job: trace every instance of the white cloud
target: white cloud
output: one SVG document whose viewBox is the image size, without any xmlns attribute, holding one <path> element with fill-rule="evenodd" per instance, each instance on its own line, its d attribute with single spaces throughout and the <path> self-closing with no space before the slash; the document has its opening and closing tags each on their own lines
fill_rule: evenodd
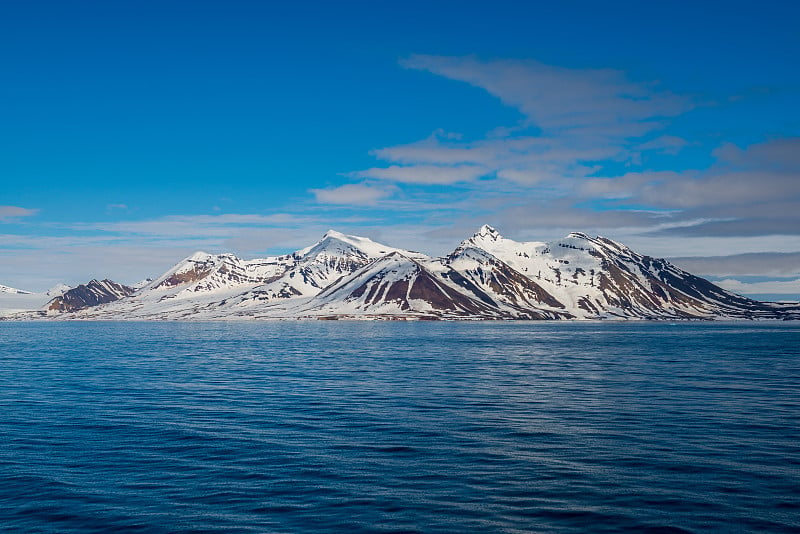
<svg viewBox="0 0 800 534">
<path fill-rule="evenodd" d="M 378 187 L 365 184 L 347 184 L 338 187 L 323 189 L 311 189 L 310 191 L 315 195 L 317 202 L 325 204 L 360 205 L 375 205 L 378 201 L 388 197 L 393 193 L 392 189 L 385 187 Z"/>
<path fill-rule="evenodd" d="M 580 163 L 614 157 L 618 152 L 618 148 L 593 146 L 582 149 L 569 146 L 556 139 L 530 136 L 485 139 L 467 143 L 435 135 L 418 142 L 375 150 L 371 154 L 383 160 L 404 165 L 404 169 L 418 168 L 422 172 L 429 172 L 432 166 L 459 168 L 474 166 L 474 171 L 488 174 L 495 173 L 498 177 L 522 184 L 538 183 L 544 181 L 555 182 L 570 177 L 582 177 L 596 170 L 596 166 Z M 372 175 L 383 177 L 379 169 L 370 169 Z M 411 169 L 403 172 L 412 173 Z"/>
<path fill-rule="evenodd" d="M 36 215 L 39 211 L 38 209 L 31 209 L 15 206 L 0 206 L 0 221 L 4 220 L 17 218 L 24 217 L 28 217 Z"/>
<path fill-rule="evenodd" d="M 385 168 L 374 168 L 350 173 L 353 177 L 379 179 L 412 184 L 447 185 L 462 182 L 470 182 L 484 175 L 487 171 L 484 167 L 473 165 L 440 166 L 436 165 L 423 165 L 405 166 L 393 165 Z"/>
</svg>

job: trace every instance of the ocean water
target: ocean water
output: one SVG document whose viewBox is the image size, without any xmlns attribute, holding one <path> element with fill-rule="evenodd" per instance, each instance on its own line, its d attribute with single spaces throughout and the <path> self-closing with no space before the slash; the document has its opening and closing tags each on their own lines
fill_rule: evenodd
<svg viewBox="0 0 800 534">
<path fill-rule="evenodd" d="M 0 322 L 0 530 L 19 532 L 769 532 L 800 532 L 800 323 L 443 323 L 419 322 L 111 323 Z"/>
</svg>

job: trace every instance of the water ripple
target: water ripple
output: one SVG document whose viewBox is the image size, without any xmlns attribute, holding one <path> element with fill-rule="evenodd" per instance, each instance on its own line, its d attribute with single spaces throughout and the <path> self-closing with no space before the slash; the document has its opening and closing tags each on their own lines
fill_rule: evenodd
<svg viewBox="0 0 800 534">
<path fill-rule="evenodd" d="M 0 529 L 30 532 L 342 532 L 798 532 L 800 526 L 800 325 L 768 323 L 655 324 L 425 323 L 16 323 L 0 322 Z"/>
</svg>

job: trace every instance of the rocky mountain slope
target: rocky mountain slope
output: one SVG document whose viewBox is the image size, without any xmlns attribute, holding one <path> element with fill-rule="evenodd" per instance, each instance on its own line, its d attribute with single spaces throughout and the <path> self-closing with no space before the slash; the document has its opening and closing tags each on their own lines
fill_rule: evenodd
<svg viewBox="0 0 800 534">
<path fill-rule="evenodd" d="M 65 292 L 51 300 L 47 305 L 47 311 L 64 312 L 71 312 L 119 300 L 121 298 L 131 295 L 136 291 L 132 288 L 106 279 L 101 281 L 93 280 L 86 284 L 82 284 Z"/>
<path fill-rule="evenodd" d="M 77 319 L 278 319 L 283 318 L 352 319 L 712 319 L 717 318 L 772 319 L 800 318 L 800 307 L 759 302 L 728 292 L 665 261 L 643 255 L 609 239 L 574 233 L 553 242 L 518 242 L 505 238 L 486 225 L 446 256 L 435 258 L 383 245 L 368 239 L 329 231 L 318 243 L 287 255 L 245 261 L 230 254 L 194 253 L 160 276 L 136 289 L 109 282 L 90 282 L 52 300 L 46 307 L 46 317 Z"/>
</svg>

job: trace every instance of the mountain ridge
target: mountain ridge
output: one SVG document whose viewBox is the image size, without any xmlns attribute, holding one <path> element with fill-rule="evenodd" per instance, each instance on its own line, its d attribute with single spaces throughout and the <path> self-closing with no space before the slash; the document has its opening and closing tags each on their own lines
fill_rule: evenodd
<svg viewBox="0 0 800 534">
<path fill-rule="evenodd" d="M 486 224 L 447 255 L 437 258 L 385 245 L 366 238 L 329 230 L 314 244 L 286 255 L 247 260 L 228 254 L 196 252 L 140 287 L 127 287 L 109 280 L 89 282 L 52 299 L 44 309 L 22 318 L 81 319 L 366 319 L 524 320 L 555 319 L 800 319 L 800 306 L 756 301 L 731 293 L 660 258 L 643 255 L 609 238 L 576 232 L 551 242 L 518 242 L 505 237 Z"/>
</svg>

